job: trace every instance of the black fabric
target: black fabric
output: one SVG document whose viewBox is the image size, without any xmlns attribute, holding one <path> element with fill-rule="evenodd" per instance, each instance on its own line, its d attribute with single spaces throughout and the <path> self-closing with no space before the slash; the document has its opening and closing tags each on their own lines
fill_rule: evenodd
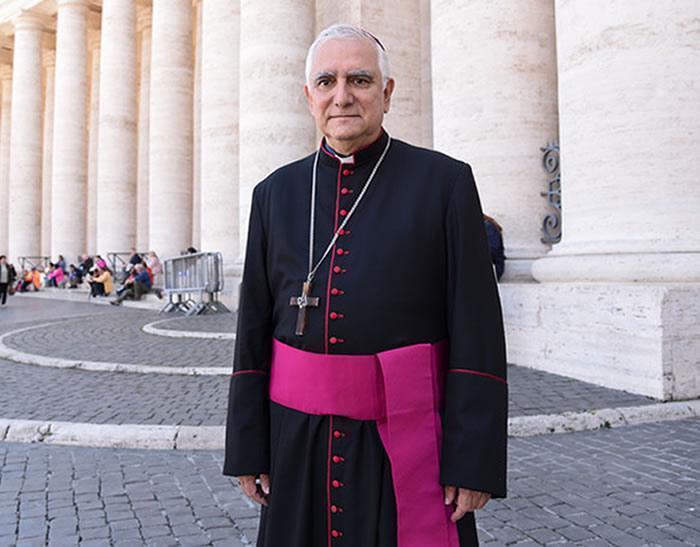
<svg viewBox="0 0 700 547">
<path fill-rule="evenodd" d="M 327 546 L 332 529 L 343 533 L 337 544 L 388 547 L 395 546 L 395 511 L 389 464 L 373 423 L 337 417 L 312 416 L 268 402 L 267 395 L 271 337 L 302 350 L 324 353 L 369 354 L 417 343 L 430 343 L 449 338 L 450 354 L 444 413 L 445 436 L 442 451 L 442 478 L 451 484 L 505 496 L 506 365 L 501 310 L 471 167 L 449 157 L 395 140 L 370 189 L 325 263 L 319 269 L 311 295 L 321 297 L 320 308 L 310 310 L 307 332 L 301 337 L 294 335 L 297 309 L 289 306 L 291 296 L 299 296 L 307 272 L 312 156 L 279 169 L 254 189 L 230 394 L 224 472 L 229 475 L 271 473 L 272 489 L 269 508 L 263 512 L 258 546 Z M 318 260 L 343 217 L 342 210 L 349 211 L 388 139 L 385 133 L 378 141 L 355 155 L 353 164 L 341 165 L 337 159 L 322 151 L 319 164 L 314 258 Z M 472 514 L 459 524 L 461 546 L 477 544 Z M 342 513 L 328 511 L 332 505 L 346 504 Z M 346 458 L 340 464 L 328 460 L 331 454 Z M 342 488 L 328 487 L 331 480 L 342 481 Z M 328 433 L 337 430 L 343 435 L 338 439 Z"/>
</svg>

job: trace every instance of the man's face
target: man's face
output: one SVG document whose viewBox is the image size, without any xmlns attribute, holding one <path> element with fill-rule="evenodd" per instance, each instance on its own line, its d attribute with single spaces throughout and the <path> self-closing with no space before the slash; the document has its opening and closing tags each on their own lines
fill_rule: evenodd
<svg viewBox="0 0 700 547">
<path fill-rule="evenodd" d="M 385 86 L 379 69 L 377 49 L 370 40 L 359 39 L 332 39 L 325 42 L 317 49 L 311 70 L 310 79 L 304 88 L 310 110 L 320 131 L 325 135 L 330 145 L 339 152 L 348 154 L 372 142 L 379 136 L 384 114 L 389 111 L 391 95 L 394 88 L 394 81 L 390 79 Z"/>
</svg>

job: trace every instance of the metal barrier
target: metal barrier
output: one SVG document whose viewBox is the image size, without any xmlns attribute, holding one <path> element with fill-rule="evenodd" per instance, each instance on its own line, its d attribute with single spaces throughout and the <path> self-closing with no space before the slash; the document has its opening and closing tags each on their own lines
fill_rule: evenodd
<svg viewBox="0 0 700 547">
<path fill-rule="evenodd" d="M 131 252 L 109 252 L 107 255 L 107 263 L 109 266 L 116 282 L 121 283 L 127 278 L 126 272 L 129 264 L 129 260 L 133 253 Z M 145 257 L 146 253 L 137 252 L 141 257 Z"/>
<path fill-rule="evenodd" d="M 166 259 L 163 261 L 164 271 L 164 291 L 168 296 L 168 302 L 161 312 L 182 311 L 188 316 L 212 313 L 229 313 L 228 308 L 219 301 L 219 293 L 224 289 L 223 258 L 220 252 L 201 252 Z"/>
<path fill-rule="evenodd" d="M 19 271 L 30 270 L 33 268 L 44 271 L 48 269 L 48 265 L 50 261 L 50 256 L 18 256 Z"/>
</svg>

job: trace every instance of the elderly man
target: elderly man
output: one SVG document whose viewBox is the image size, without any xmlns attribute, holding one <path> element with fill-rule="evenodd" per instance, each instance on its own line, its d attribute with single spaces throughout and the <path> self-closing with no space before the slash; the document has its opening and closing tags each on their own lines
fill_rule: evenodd
<svg viewBox="0 0 700 547">
<path fill-rule="evenodd" d="M 324 138 L 316 152 L 271 174 L 254 189 L 231 383 L 224 474 L 237 476 L 246 495 L 262 505 L 258 546 L 273 547 L 453 547 L 477 544 L 473 511 L 482 508 L 490 498 L 505 496 L 507 390 L 504 341 L 500 305 L 471 167 L 455 159 L 393 139 L 381 126 L 395 87 L 384 46 L 366 30 L 337 24 L 323 31 L 312 45 L 307 56 L 305 94 L 312 114 Z"/>
</svg>

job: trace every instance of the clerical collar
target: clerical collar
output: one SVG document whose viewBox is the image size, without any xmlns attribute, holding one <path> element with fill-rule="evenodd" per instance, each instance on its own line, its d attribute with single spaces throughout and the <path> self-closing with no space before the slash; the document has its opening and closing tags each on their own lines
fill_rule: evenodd
<svg viewBox="0 0 700 547">
<path fill-rule="evenodd" d="M 383 151 L 388 139 L 388 134 L 382 129 L 378 138 L 370 144 L 354 152 L 353 154 L 345 156 L 337 152 L 329 145 L 324 137 L 321 143 L 321 147 L 322 153 L 320 157 L 321 164 L 337 167 L 339 163 L 342 165 L 351 165 L 356 166 L 369 162 L 376 161 Z"/>
</svg>

